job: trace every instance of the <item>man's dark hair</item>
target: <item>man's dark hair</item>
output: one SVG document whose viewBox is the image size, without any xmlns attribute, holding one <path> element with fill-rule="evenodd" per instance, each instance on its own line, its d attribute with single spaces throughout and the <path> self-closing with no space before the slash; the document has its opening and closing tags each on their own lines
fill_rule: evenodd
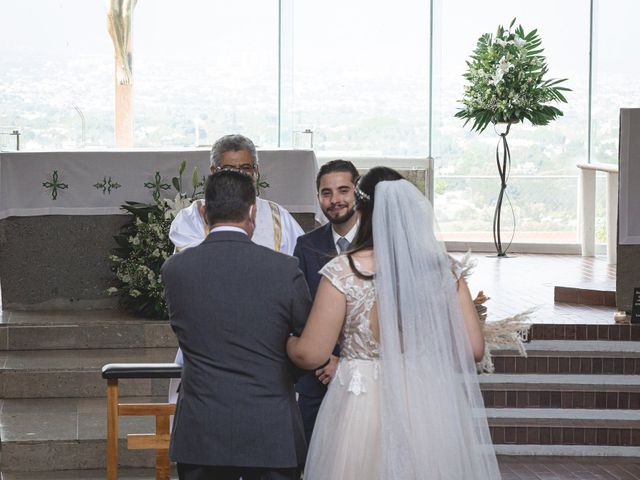
<svg viewBox="0 0 640 480">
<path fill-rule="evenodd" d="M 333 160 L 326 163 L 319 169 L 316 180 L 316 187 L 318 192 L 319 190 L 321 177 L 327 174 L 337 172 L 344 172 L 351 173 L 352 181 L 354 184 L 359 176 L 359 173 L 355 166 L 352 162 L 340 159 L 336 159 L 338 160 Z"/>
<path fill-rule="evenodd" d="M 223 170 L 208 177 L 205 187 L 205 209 L 208 223 L 211 225 L 225 221 L 232 222 L 241 222 L 247 217 L 250 206 L 256 203 L 256 191 L 252 177 L 242 172 L 231 170 Z"/>
</svg>

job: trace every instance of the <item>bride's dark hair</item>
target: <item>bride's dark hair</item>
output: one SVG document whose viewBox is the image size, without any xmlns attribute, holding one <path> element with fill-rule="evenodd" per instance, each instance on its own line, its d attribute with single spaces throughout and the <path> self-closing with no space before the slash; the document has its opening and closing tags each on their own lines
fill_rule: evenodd
<svg viewBox="0 0 640 480">
<path fill-rule="evenodd" d="M 393 181 L 405 178 L 396 171 L 387 167 L 380 166 L 371 169 L 357 181 L 355 194 L 356 198 L 356 208 L 360 215 L 360 224 L 356 235 L 347 254 L 347 256 L 350 266 L 356 275 L 363 279 L 372 279 L 374 275 L 366 275 L 358 270 L 352 258 L 352 254 L 364 250 L 373 248 L 373 230 L 372 219 L 375 201 L 375 188 L 378 183 L 382 181 Z"/>
</svg>

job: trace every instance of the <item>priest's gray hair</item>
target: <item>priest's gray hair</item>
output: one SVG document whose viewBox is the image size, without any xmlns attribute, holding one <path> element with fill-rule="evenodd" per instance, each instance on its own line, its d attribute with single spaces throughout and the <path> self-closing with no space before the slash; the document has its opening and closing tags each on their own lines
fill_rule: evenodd
<svg viewBox="0 0 640 480">
<path fill-rule="evenodd" d="M 218 139 L 213 146 L 210 157 L 210 165 L 216 168 L 220 167 L 220 158 L 225 152 L 232 151 L 238 151 L 247 150 L 251 155 L 254 167 L 258 166 L 258 157 L 255 145 L 249 138 L 239 134 L 229 134 Z"/>
</svg>

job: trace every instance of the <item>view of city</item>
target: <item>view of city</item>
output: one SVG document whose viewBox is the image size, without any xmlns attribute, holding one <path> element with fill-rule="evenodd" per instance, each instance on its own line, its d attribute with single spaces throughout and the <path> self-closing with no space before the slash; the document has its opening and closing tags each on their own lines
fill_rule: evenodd
<svg viewBox="0 0 640 480">
<path fill-rule="evenodd" d="M 589 0 L 555 2 L 441 0 L 433 2 L 433 50 L 429 46 L 431 2 L 404 0 L 389 10 L 385 2 L 292 0 L 282 3 L 282 32 L 278 35 L 278 1 L 206 2 L 202 0 L 184 1 L 179 8 L 167 0 L 139 0 L 134 17 L 134 146 L 148 148 L 190 147 L 210 144 L 222 134 L 242 131 L 262 147 L 293 147 L 294 132 L 312 129 L 315 153 L 325 156 L 435 158 L 435 206 L 441 231 L 449 240 L 490 241 L 493 212 L 499 187 L 495 158 L 498 135 L 491 127 L 478 136 L 455 117 L 464 86 L 462 75 L 477 38 L 516 17 L 526 30 L 539 29 L 552 78 L 568 78 L 568 104 L 558 105 L 565 115 L 547 127 L 515 124 L 508 137 L 513 161 L 508 192 L 516 223 L 516 242 L 576 243 L 578 164 L 589 159 L 594 162 L 617 162 L 618 109 L 640 106 L 640 68 L 628 59 L 637 57 L 629 23 L 640 14 L 640 7 L 630 0 L 595 2 L 591 98 L 589 80 Z M 114 72 L 113 47 L 107 31 L 103 0 L 26 0 L 2 4 L 3 17 L 13 19 L 0 33 L 0 127 L 20 130 L 21 149 L 37 150 L 113 148 L 114 144 Z M 604 191 L 599 187 L 599 241 L 604 239 Z M 512 216 L 508 201 L 504 208 L 505 237 L 510 238 Z M 15 137 L 0 134 L 0 148 L 14 149 Z M 629 9 L 629 15 L 613 15 L 609 10 Z M 572 17 L 571 36 L 567 35 L 567 16 Z M 559 10 L 555 16 L 545 15 L 548 8 Z"/>
</svg>

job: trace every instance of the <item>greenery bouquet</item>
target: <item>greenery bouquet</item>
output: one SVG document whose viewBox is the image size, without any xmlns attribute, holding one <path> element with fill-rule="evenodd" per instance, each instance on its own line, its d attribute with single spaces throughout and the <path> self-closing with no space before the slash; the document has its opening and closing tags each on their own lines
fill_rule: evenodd
<svg viewBox="0 0 640 480">
<path fill-rule="evenodd" d="M 463 77 L 469 82 L 464 88 L 464 94 L 461 101 L 463 108 L 456 113 L 456 117 L 465 119 L 465 126 L 469 121 L 473 121 L 472 129 L 481 132 L 491 123 L 515 123 L 526 119 L 533 125 L 546 125 L 563 114 L 552 102 L 567 102 L 562 92 L 571 90 L 560 85 L 567 79 L 545 79 L 548 69 L 541 45 L 541 40 L 536 29 L 526 33 L 520 24 L 514 31 L 515 17 L 507 30 L 502 26 L 498 27 L 495 37 L 488 33 L 484 34 L 478 39 L 476 48 L 467 63 L 468 68 Z"/>
<path fill-rule="evenodd" d="M 119 233 L 114 238 L 118 246 L 110 257 L 117 284 L 106 291 L 111 294 L 120 294 L 120 302 L 126 308 L 141 316 L 156 318 L 168 318 L 168 315 L 160 269 L 165 260 L 173 253 L 173 245 L 169 239 L 169 229 L 172 221 L 180 210 L 190 205 L 193 201 L 202 196 L 204 183 L 204 178 L 200 178 L 197 169 L 193 170 L 192 181 L 193 191 L 189 194 L 182 192 L 182 175 L 187 163 L 183 161 L 179 167 L 179 176 L 172 179 L 172 185 L 178 191 L 174 199 L 160 198 L 159 189 L 154 192 L 152 203 L 127 202 L 121 207 L 132 215 L 132 219 L 122 227 Z"/>
</svg>

